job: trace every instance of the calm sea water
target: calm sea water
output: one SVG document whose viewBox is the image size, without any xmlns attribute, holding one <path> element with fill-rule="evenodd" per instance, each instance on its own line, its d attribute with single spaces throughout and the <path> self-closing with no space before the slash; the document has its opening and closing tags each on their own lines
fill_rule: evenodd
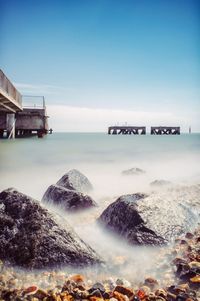
<svg viewBox="0 0 200 301">
<path fill-rule="evenodd" d="M 33 138 L 0 141 L 0 191 L 9 187 L 15 187 L 20 191 L 40 200 L 49 185 L 57 182 L 60 177 L 70 169 L 75 168 L 84 173 L 90 180 L 94 186 L 94 190 L 91 195 L 99 205 L 97 209 L 80 214 L 70 215 L 64 213 L 63 217 L 69 221 L 81 237 L 105 258 L 111 261 L 122 260 L 126 257 L 129 263 L 126 268 L 118 268 L 117 273 L 127 278 L 129 274 L 133 277 L 133 266 L 135 277 L 153 266 L 152 259 L 157 251 L 144 248 L 129 248 L 102 231 L 95 223 L 96 219 L 107 205 L 121 195 L 130 193 L 151 191 L 150 182 L 159 179 L 169 180 L 176 184 L 192 185 L 200 183 L 200 134 L 183 134 L 179 136 L 114 136 L 101 133 L 55 133 L 47 136 L 43 139 Z M 139 176 L 122 176 L 121 171 L 134 167 L 145 169 L 146 173 Z"/>
<path fill-rule="evenodd" d="M 164 179 L 179 182 L 198 182 L 200 178 L 200 134 L 193 134 L 189 135 L 185 134 L 178 136 L 114 136 L 101 133 L 55 133 L 52 135 L 48 135 L 44 139 L 32 138 L 0 141 L 0 190 L 10 187 L 14 187 L 36 198 L 40 199 L 43 193 L 49 184 L 55 183 L 65 172 L 72 168 L 77 168 L 88 176 L 95 188 L 94 192 L 98 197 L 105 196 L 112 196 L 116 194 L 132 192 L 137 188 L 145 190 L 151 180 L 160 179 Z M 133 180 L 123 179 L 120 174 L 122 170 L 132 167 L 138 167 L 144 169 L 147 174 L 143 177 L 138 177 Z"/>
</svg>

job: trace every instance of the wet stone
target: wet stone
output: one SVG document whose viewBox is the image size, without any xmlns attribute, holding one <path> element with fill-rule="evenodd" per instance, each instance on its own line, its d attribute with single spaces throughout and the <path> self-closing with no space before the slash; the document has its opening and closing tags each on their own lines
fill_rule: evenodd
<svg viewBox="0 0 200 301">
<path fill-rule="evenodd" d="M 144 282 L 144 284 L 151 288 L 152 289 L 156 287 L 157 285 L 158 287 L 158 281 L 156 279 L 149 277 L 150 278 L 146 278 Z"/>
<path fill-rule="evenodd" d="M 187 232 L 185 236 L 187 240 L 188 239 L 192 239 L 194 236 L 195 235 L 189 232 Z"/>
<path fill-rule="evenodd" d="M 100 290 L 99 289 L 95 289 L 91 288 L 93 289 L 88 290 L 90 296 L 94 296 L 97 297 L 102 298 L 102 295 Z"/>
<path fill-rule="evenodd" d="M 107 292 L 104 292 L 102 296 L 103 296 L 104 299 L 110 299 L 111 294 Z"/>
<path fill-rule="evenodd" d="M 101 292 L 103 292 L 101 293 L 105 292 L 105 288 L 103 284 L 99 282 L 95 283 L 92 287 L 92 289 L 96 290 L 97 289 Z"/>
<path fill-rule="evenodd" d="M 114 292 L 118 292 L 129 297 L 129 298 L 133 296 L 134 293 L 133 290 L 130 289 L 124 286 L 122 286 L 118 285 L 114 290 Z"/>
<path fill-rule="evenodd" d="M 129 299 L 127 296 L 120 293 L 116 291 L 113 292 L 113 297 L 117 299 L 119 301 L 128 301 Z"/>
</svg>

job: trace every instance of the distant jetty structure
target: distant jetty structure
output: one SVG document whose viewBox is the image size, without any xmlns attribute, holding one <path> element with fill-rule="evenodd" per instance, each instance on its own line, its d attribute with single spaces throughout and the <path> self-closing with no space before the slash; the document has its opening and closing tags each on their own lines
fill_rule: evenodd
<svg viewBox="0 0 200 301">
<path fill-rule="evenodd" d="M 145 135 L 146 133 L 146 127 L 144 126 L 139 126 L 141 127 L 135 126 L 110 126 L 108 129 L 108 134 L 117 135 L 121 134 L 124 135 L 132 135 L 130 134 L 137 135 Z"/>
<path fill-rule="evenodd" d="M 108 129 L 108 134 L 111 135 L 134 135 L 146 135 L 146 127 L 144 126 L 109 126 Z M 180 127 L 176 127 L 160 126 L 153 126 L 152 128 L 151 126 L 150 134 L 153 135 L 180 135 Z"/>
<path fill-rule="evenodd" d="M 45 102 L 44 96 L 40 96 L 41 104 L 39 105 L 33 104 L 29 107 L 23 105 L 23 100 L 24 98 L 5 75 L 1 69 L 0 71 L 0 138 L 6 138 L 25 137 L 33 135 L 36 135 L 40 138 L 49 133 L 48 123 L 48 119 Z M 34 96 L 29 96 L 35 99 Z"/>
<path fill-rule="evenodd" d="M 157 127 L 151 127 L 151 135 L 180 135 L 180 127 L 173 127 L 163 126 L 159 126 Z"/>
</svg>

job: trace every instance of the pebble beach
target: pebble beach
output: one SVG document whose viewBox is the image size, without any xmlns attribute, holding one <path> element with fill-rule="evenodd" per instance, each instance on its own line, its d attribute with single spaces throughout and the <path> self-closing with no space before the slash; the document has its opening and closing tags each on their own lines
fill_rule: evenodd
<svg viewBox="0 0 200 301">
<path fill-rule="evenodd" d="M 11 300 L 16 301 L 24 300 L 37 301 L 41 300 L 46 301 L 69 301 L 78 300 L 101 301 L 105 300 L 118 301 L 143 301 L 147 300 L 158 301 L 200 301 L 200 227 L 193 233 L 188 233 L 183 237 L 177 238 L 173 246 L 165 249 L 161 252 L 157 262 L 157 272 L 162 274 L 162 281 L 149 275 L 144 279 L 138 279 L 137 283 L 124 279 L 116 279 L 114 275 L 103 279 L 103 272 L 100 273 L 98 283 L 87 275 L 81 274 L 69 274 L 64 272 L 56 271 L 29 272 L 15 269 L 6 265 L 2 262 L 0 264 L 1 273 L 0 278 L 0 300 L 3 301 Z M 168 264 L 162 265 L 167 260 Z"/>
</svg>

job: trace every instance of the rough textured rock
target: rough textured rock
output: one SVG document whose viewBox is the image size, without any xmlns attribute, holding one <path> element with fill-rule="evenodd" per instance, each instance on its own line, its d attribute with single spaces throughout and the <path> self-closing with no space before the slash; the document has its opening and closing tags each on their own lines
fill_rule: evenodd
<svg viewBox="0 0 200 301">
<path fill-rule="evenodd" d="M 145 173 L 145 171 L 139 168 L 133 168 L 126 170 L 122 171 L 122 174 L 125 175 L 140 175 Z"/>
<path fill-rule="evenodd" d="M 93 189 L 92 185 L 86 176 L 82 174 L 82 173 L 75 169 L 72 169 L 61 178 L 56 184 L 65 188 L 72 190 L 76 190 L 83 193 L 87 193 Z"/>
<path fill-rule="evenodd" d="M 166 196 L 164 200 L 158 196 L 154 195 L 147 196 L 143 194 L 133 194 L 122 196 L 106 208 L 100 217 L 99 220 L 101 224 L 123 237 L 131 244 L 154 245 L 161 245 L 166 243 L 178 235 L 191 229 L 198 219 L 198 217 L 187 204 L 183 204 L 182 200 L 178 201 Z"/>
<path fill-rule="evenodd" d="M 56 205 L 60 205 L 63 208 L 68 211 L 73 211 L 93 207 L 98 205 L 95 202 L 92 198 L 77 191 L 68 189 L 57 185 L 51 185 L 47 190 L 44 195 L 42 199 L 43 202 L 52 203 Z"/>
<path fill-rule="evenodd" d="M 102 261 L 92 248 L 82 241 L 79 237 L 67 223 L 62 220 L 62 227 L 59 221 L 54 217 L 35 200 L 13 189 L 8 189 L 0 193 L 0 259 L 5 260 L 16 265 L 28 268 L 36 268 L 38 269 L 48 267 L 62 266 L 67 265 L 77 267 L 81 267 L 94 264 L 98 264 Z"/>
</svg>

